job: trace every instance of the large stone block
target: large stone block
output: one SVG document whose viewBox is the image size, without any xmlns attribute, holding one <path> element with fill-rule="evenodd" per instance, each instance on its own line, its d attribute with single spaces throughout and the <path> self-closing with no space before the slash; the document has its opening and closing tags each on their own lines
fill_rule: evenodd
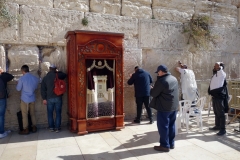
<svg viewBox="0 0 240 160">
<path fill-rule="evenodd" d="M 180 0 L 182 1 L 176 0 L 167 0 L 169 1 L 161 0 L 153 0 L 152 9 L 153 7 L 153 14 L 156 19 L 166 20 L 184 22 L 190 19 L 194 13 L 195 1 L 189 0 Z"/>
<path fill-rule="evenodd" d="M 184 34 L 182 34 L 183 29 L 182 27 L 182 23 L 167 22 L 156 20 L 140 20 L 139 29 L 140 38 L 139 42 L 140 42 L 139 46 L 143 48 L 155 48 L 174 49 L 183 49 L 183 48 L 186 44 L 186 40 Z"/>
<path fill-rule="evenodd" d="M 212 46 L 211 49 L 214 50 L 219 50 L 226 51 L 232 53 L 237 53 L 239 52 L 240 40 L 240 32 L 234 28 L 224 28 L 214 27 L 212 28 L 211 29 L 211 33 L 216 37 L 215 42 Z"/>
<path fill-rule="evenodd" d="M 1 21 L 0 26 L 0 43 L 18 43 L 19 39 L 19 31 L 18 20 L 16 19 L 14 21 L 14 18 L 11 26 L 4 22 L 3 24 Z M 17 4 L 11 3 L 7 3 L 7 9 L 11 15 L 15 16 L 17 18 L 18 17 L 19 9 L 19 5 Z"/>
<path fill-rule="evenodd" d="M 21 31 L 21 38 L 23 43 L 34 44 L 53 44 L 65 45 L 64 35 L 65 35 L 67 31 L 72 30 L 76 30 L 80 29 L 82 25 L 81 22 L 84 16 L 83 12 L 74 11 L 57 9 L 52 9 L 41 7 L 39 7 L 27 6 L 24 5 L 20 8 L 22 16 Z"/>
<path fill-rule="evenodd" d="M 18 3 L 16 4 L 25 5 L 29 5 L 42 6 L 49 7 L 53 7 L 53 0 L 29 0 L 31 1 L 27 0 L 6 0 L 9 2 Z"/>
<path fill-rule="evenodd" d="M 124 87 L 124 107 L 125 119 L 134 119 L 136 116 L 136 108 L 137 110 L 136 105 L 135 98 L 134 87 L 132 86 L 130 87 Z"/>
<path fill-rule="evenodd" d="M 6 70 L 6 56 L 4 46 L 0 45 L 0 66 L 5 72 Z"/>
<path fill-rule="evenodd" d="M 213 23 L 211 25 L 215 26 L 224 27 L 236 27 L 238 23 L 238 11 L 236 6 L 223 4 L 221 3 L 214 3 L 213 9 L 212 11 L 211 18 L 213 19 Z"/>
<path fill-rule="evenodd" d="M 197 1 L 196 4 L 195 10 L 195 14 L 200 15 L 204 14 L 205 15 L 210 16 L 213 9 L 213 4 L 214 6 L 213 2 L 207 1 Z"/>
<path fill-rule="evenodd" d="M 123 0 L 122 3 L 122 12 L 121 12 L 123 16 L 128 16 L 138 18 L 144 18 L 148 19 L 152 18 L 152 11 L 151 4 L 152 4 L 151 0 Z"/>
<path fill-rule="evenodd" d="M 19 46 L 12 46 L 8 51 L 8 58 L 10 63 L 9 68 L 9 72 L 15 76 L 15 79 L 17 79 L 21 76 L 22 76 L 21 70 L 21 66 L 25 64 L 29 66 L 30 72 L 34 75 L 38 77 L 37 70 L 38 72 L 39 66 L 39 51 L 38 47 L 34 46 L 28 46 L 23 45 Z"/>
<path fill-rule="evenodd" d="M 124 54 L 124 72 L 123 70 L 124 74 L 124 86 L 128 86 L 127 82 L 130 77 L 131 76 L 129 75 L 134 73 L 134 67 L 137 66 L 141 67 L 142 65 L 142 50 L 140 49 L 125 49 Z"/>
<path fill-rule="evenodd" d="M 75 10 L 79 11 L 88 12 L 89 10 L 89 0 L 54 0 L 54 8 L 59 8 L 64 9 Z"/>
<path fill-rule="evenodd" d="M 144 49 L 143 51 L 142 60 L 143 58 L 142 64 L 143 62 L 143 68 L 151 74 L 154 82 L 155 82 L 157 78 L 157 74 L 155 72 L 158 66 L 162 64 L 165 64 L 168 68 L 169 70 L 172 74 L 173 75 L 179 79 L 180 78 L 180 74 L 175 71 L 175 69 L 178 65 L 178 61 L 180 60 L 184 62 L 182 63 L 190 64 L 189 66 L 191 69 L 191 63 L 188 63 L 192 61 L 192 55 L 182 50 L 176 50 L 158 49 Z"/>
<path fill-rule="evenodd" d="M 130 17 L 119 16 L 111 15 L 107 15 L 96 13 L 86 13 L 85 16 L 88 20 L 89 21 L 89 25 L 82 28 L 85 30 L 99 31 L 108 32 L 124 33 L 124 39 L 127 40 L 136 39 L 138 36 L 138 19 Z"/>
<path fill-rule="evenodd" d="M 93 12 L 106 14 L 119 15 L 120 15 L 121 5 L 121 1 L 119 0 L 103 0 L 105 1 L 97 0 L 90 0 L 90 11 Z"/>
<path fill-rule="evenodd" d="M 42 72 L 41 77 L 45 76 L 49 70 L 50 63 L 51 64 L 53 64 L 57 66 L 58 70 L 62 71 L 66 73 L 67 69 L 67 61 L 66 63 L 67 59 L 66 54 L 65 47 L 54 47 L 56 48 L 49 53 L 50 52 L 43 52 L 43 58 L 42 62 L 43 62 L 41 65 Z"/>
</svg>

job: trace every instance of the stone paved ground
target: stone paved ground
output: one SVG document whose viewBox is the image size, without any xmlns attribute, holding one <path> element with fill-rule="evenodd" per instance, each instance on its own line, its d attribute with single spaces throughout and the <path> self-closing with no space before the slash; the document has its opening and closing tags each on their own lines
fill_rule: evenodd
<svg viewBox="0 0 240 160">
<path fill-rule="evenodd" d="M 121 131 L 111 131 L 91 133 L 84 136 L 78 136 L 69 132 L 65 127 L 61 133 L 52 133 L 45 129 L 40 129 L 38 133 L 25 136 L 21 136 L 14 132 L 9 136 L 0 140 L 0 160 L 52 160 L 56 159 L 63 160 L 116 160 L 120 159 L 129 160 L 165 160 L 182 160 L 194 160 L 232 160 L 240 158 L 240 133 L 233 132 L 233 128 L 239 127 L 237 123 L 231 125 L 227 127 L 228 134 L 222 137 L 216 136 L 214 132 L 208 132 L 208 126 L 213 126 L 213 116 L 212 114 L 208 123 L 208 119 L 205 114 L 204 119 L 204 131 L 200 132 L 193 122 L 188 135 L 183 128 L 176 137 L 176 148 L 168 153 L 160 153 L 154 150 L 153 151 L 153 146 L 158 145 L 159 136 L 157 131 L 156 122 L 153 125 L 147 124 L 148 120 L 139 125 L 134 125 L 129 122 L 125 122 L 127 127 Z"/>
</svg>

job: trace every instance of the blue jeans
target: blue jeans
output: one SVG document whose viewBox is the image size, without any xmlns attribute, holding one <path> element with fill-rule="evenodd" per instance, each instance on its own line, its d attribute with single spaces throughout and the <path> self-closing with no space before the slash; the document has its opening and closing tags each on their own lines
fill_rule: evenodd
<svg viewBox="0 0 240 160">
<path fill-rule="evenodd" d="M 6 108 L 6 99 L 0 99 L 0 134 L 3 134 L 5 132 L 4 129 L 5 114 Z"/>
<path fill-rule="evenodd" d="M 157 125 L 160 136 L 160 146 L 167 148 L 174 146 L 175 130 L 175 125 L 176 115 L 177 111 L 167 112 L 162 112 L 158 111 L 157 114 Z"/>
<path fill-rule="evenodd" d="M 54 129 L 54 128 L 59 129 L 60 129 L 61 124 L 61 120 L 62 104 L 62 97 L 57 97 L 55 98 L 51 98 L 47 100 L 47 106 L 48 118 L 48 122 L 49 128 Z M 56 119 L 54 124 L 54 122 L 53 113 L 55 109 L 56 115 Z"/>
</svg>

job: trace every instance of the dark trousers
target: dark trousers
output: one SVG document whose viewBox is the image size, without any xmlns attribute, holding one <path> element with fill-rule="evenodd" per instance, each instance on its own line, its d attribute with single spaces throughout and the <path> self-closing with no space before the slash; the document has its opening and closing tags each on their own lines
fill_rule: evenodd
<svg viewBox="0 0 240 160">
<path fill-rule="evenodd" d="M 160 137 L 160 146 L 167 148 L 171 148 L 169 147 L 174 146 L 175 130 L 175 123 L 177 111 L 167 112 L 162 112 L 158 111 L 157 114 L 157 124 L 158 130 Z"/>
<path fill-rule="evenodd" d="M 137 118 L 135 119 L 140 120 L 141 118 L 142 112 L 142 108 L 143 102 L 146 109 L 149 119 L 152 120 L 152 112 L 150 107 L 149 106 L 149 96 L 145 96 L 143 97 L 136 97 L 137 111 Z"/>
<path fill-rule="evenodd" d="M 221 129 L 221 130 L 225 130 L 225 124 L 226 122 L 225 117 L 225 113 L 224 100 L 222 99 L 217 99 L 213 97 L 212 98 L 212 103 L 215 116 L 215 126 Z"/>
</svg>

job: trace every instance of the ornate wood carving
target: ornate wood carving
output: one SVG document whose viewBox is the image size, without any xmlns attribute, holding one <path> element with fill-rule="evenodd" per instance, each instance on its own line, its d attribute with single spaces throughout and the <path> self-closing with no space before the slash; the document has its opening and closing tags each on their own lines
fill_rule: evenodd
<svg viewBox="0 0 240 160">
<path fill-rule="evenodd" d="M 69 109 L 71 122 L 72 124 L 77 123 L 77 125 L 71 125 L 71 130 L 74 131 L 77 126 L 78 134 L 85 134 L 89 131 L 94 131 L 110 129 L 120 129 L 124 127 L 123 99 L 123 53 L 122 44 L 123 34 L 107 33 L 97 32 L 77 31 L 73 31 L 67 33 L 66 37 L 68 38 L 67 48 L 68 56 L 68 62 L 69 84 Z M 97 59 L 97 58 L 106 59 L 114 59 L 116 64 L 115 69 L 115 87 L 116 91 L 115 96 L 115 118 L 102 118 L 91 120 L 86 119 L 86 86 L 87 88 L 86 68 L 85 61 L 90 58 L 91 60 L 92 58 Z M 71 38 L 69 41 L 69 37 Z"/>
<path fill-rule="evenodd" d="M 90 42 L 86 45 L 82 46 L 79 47 L 79 54 L 117 54 L 117 55 L 121 54 L 121 50 L 116 47 L 115 45 L 110 42 L 103 39 L 101 40 L 94 40 Z"/>
</svg>

